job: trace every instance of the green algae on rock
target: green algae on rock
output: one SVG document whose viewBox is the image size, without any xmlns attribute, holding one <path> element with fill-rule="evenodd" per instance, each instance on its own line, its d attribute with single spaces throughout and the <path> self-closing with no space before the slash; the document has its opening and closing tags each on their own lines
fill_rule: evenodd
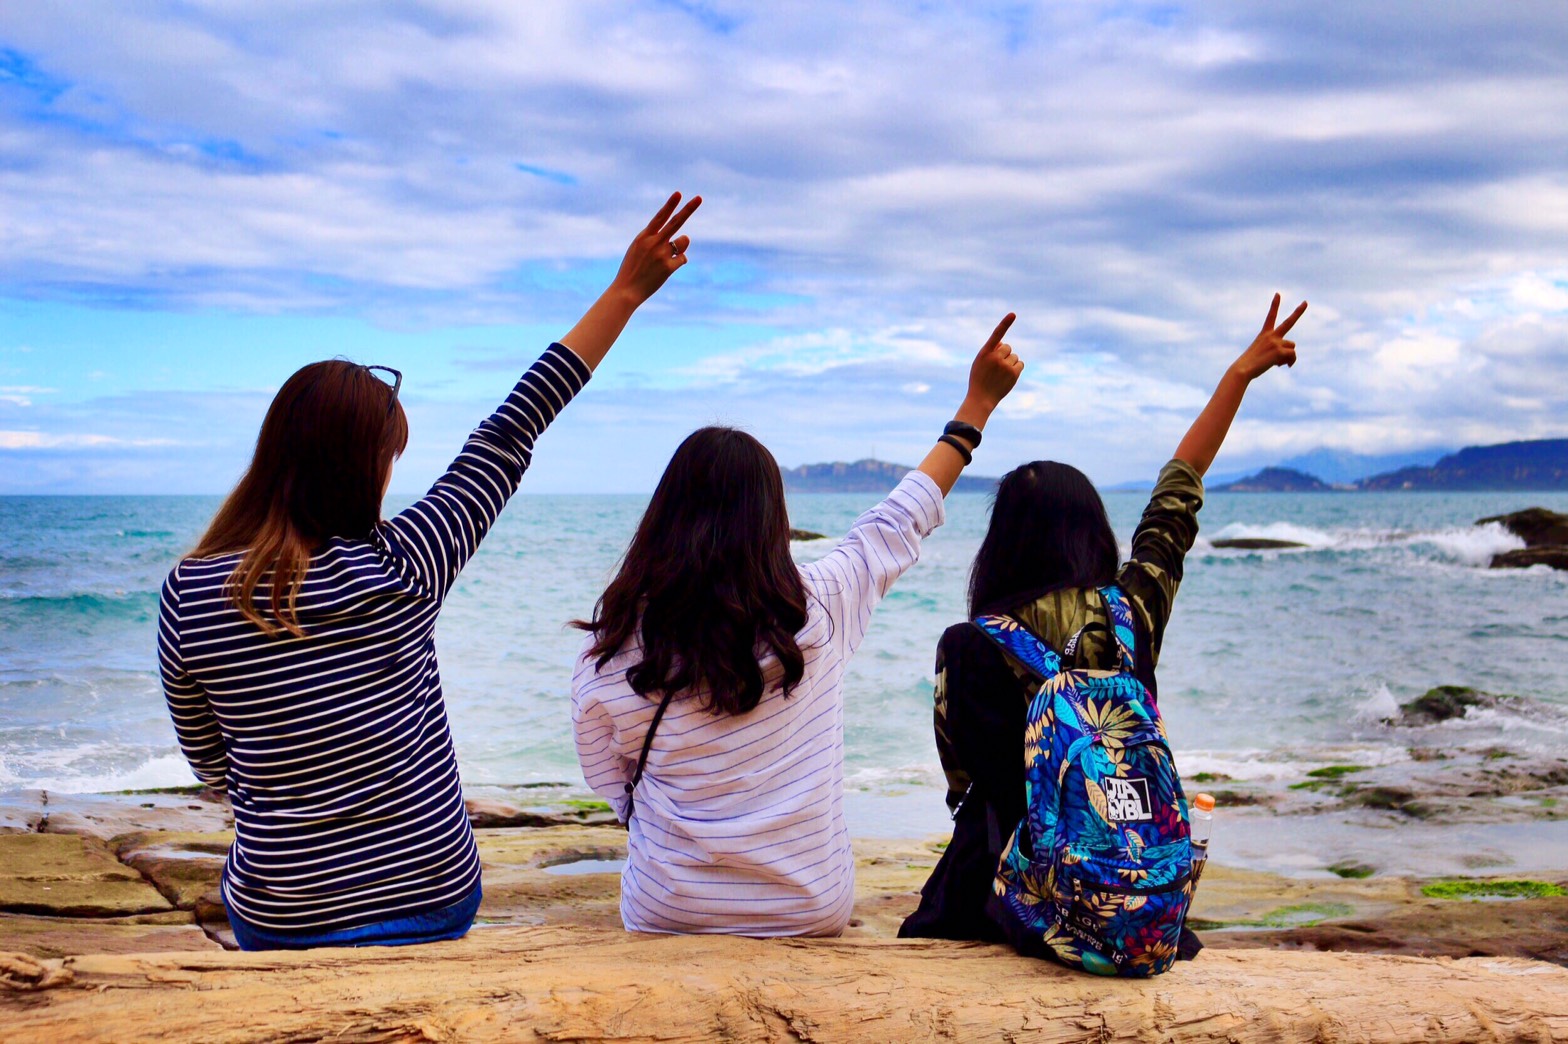
<svg viewBox="0 0 1568 1044">
<path fill-rule="evenodd" d="M 1529 880 L 1448 879 L 1429 883 L 1421 888 L 1421 893 L 1426 897 L 1447 900 L 1511 899 L 1557 898 L 1568 895 L 1568 890 L 1554 883 Z"/>
</svg>

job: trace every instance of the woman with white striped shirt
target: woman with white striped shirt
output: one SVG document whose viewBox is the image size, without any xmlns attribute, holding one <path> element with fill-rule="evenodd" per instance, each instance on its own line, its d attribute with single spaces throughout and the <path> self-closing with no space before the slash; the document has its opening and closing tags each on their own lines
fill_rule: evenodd
<svg viewBox="0 0 1568 1044">
<path fill-rule="evenodd" d="M 758 936 L 837 935 L 847 925 L 853 903 L 853 860 L 843 812 L 843 671 L 866 632 L 873 607 L 919 556 L 921 540 L 944 521 L 943 499 L 966 464 L 992 411 L 1017 381 L 1023 365 L 1002 340 L 1013 316 L 1001 321 L 972 364 L 967 396 L 936 446 L 884 501 L 860 517 L 840 544 L 816 563 L 798 568 L 790 557 L 782 478 L 772 456 L 753 437 L 729 428 L 702 428 L 681 444 L 662 478 L 616 576 L 599 601 L 573 676 L 573 716 L 578 756 L 588 783 L 629 822 L 628 859 L 622 878 L 621 915 L 629 930 L 670 933 L 728 933 Z"/>
<path fill-rule="evenodd" d="M 180 744 L 197 777 L 232 800 L 236 838 L 224 866 L 221 893 L 237 940 L 244 949 L 408 943 L 461 936 L 471 925 L 480 900 L 480 862 L 464 805 L 436 660 L 433 627 L 445 596 L 524 475 L 537 437 L 586 382 L 633 314 L 684 262 L 689 237 L 676 234 L 701 198 L 680 209 L 677 192 L 633 241 L 612 284 L 561 342 L 550 346 L 491 417 L 483 422 L 426 496 L 388 522 L 379 516 L 394 460 L 407 441 L 407 423 L 397 397 L 402 375 L 339 360 L 306 365 L 279 390 L 264 420 L 252 464 L 218 512 L 197 549 L 174 568 L 163 588 L 158 644 L 163 685 Z"/>
</svg>

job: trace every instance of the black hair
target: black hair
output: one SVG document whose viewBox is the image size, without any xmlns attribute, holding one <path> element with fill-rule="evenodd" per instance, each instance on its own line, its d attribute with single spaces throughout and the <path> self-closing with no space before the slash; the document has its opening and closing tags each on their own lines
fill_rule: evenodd
<svg viewBox="0 0 1568 1044">
<path fill-rule="evenodd" d="M 795 638 L 807 620 L 805 583 L 789 551 L 789 527 L 781 473 L 772 455 L 752 436 L 730 427 L 705 427 L 693 433 L 675 450 L 615 576 L 597 603 L 593 619 L 574 623 L 595 635 L 590 651 L 601 668 L 634 637 L 640 639 L 642 660 L 626 672 L 632 690 L 649 697 L 693 691 L 710 711 L 739 715 L 756 708 L 770 680 L 779 680 L 786 697 L 804 675 L 804 656 Z M 759 660 L 770 653 L 777 658 L 779 678 L 766 680 Z"/>
<path fill-rule="evenodd" d="M 1037 461 L 1016 468 L 1001 479 L 994 498 L 988 530 L 974 561 L 969 581 L 970 615 L 1006 611 L 1028 597 L 1060 589 L 1103 586 L 1114 581 L 1119 563 L 1119 547 L 1099 493 L 1081 470 L 1054 461 Z"/>
</svg>

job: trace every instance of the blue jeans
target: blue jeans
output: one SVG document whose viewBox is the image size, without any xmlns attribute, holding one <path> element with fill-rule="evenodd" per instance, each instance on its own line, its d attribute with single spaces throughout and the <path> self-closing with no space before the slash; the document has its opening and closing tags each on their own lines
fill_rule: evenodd
<svg viewBox="0 0 1568 1044">
<path fill-rule="evenodd" d="M 343 946 L 397 946 L 460 938 L 470 930 L 482 898 L 482 891 L 477 886 L 469 897 L 454 905 L 434 911 L 380 922 L 356 928 L 309 934 L 277 932 L 247 924 L 225 903 L 234 936 L 241 949 L 247 951 Z"/>
</svg>

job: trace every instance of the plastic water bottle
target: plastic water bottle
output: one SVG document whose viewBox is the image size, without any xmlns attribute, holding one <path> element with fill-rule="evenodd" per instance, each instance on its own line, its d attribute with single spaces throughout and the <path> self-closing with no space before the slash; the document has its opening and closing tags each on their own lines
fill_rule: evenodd
<svg viewBox="0 0 1568 1044">
<path fill-rule="evenodd" d="M 1206 792 L 1194 795 L 1189 812 L 1190 824 L 1190 839 L 1192 850 L 1192 864 L 1191 877 L 1195 885 L 1200 877 L 1206 864 L 1213 823 L 1214 797 Z"/>
</svg>

